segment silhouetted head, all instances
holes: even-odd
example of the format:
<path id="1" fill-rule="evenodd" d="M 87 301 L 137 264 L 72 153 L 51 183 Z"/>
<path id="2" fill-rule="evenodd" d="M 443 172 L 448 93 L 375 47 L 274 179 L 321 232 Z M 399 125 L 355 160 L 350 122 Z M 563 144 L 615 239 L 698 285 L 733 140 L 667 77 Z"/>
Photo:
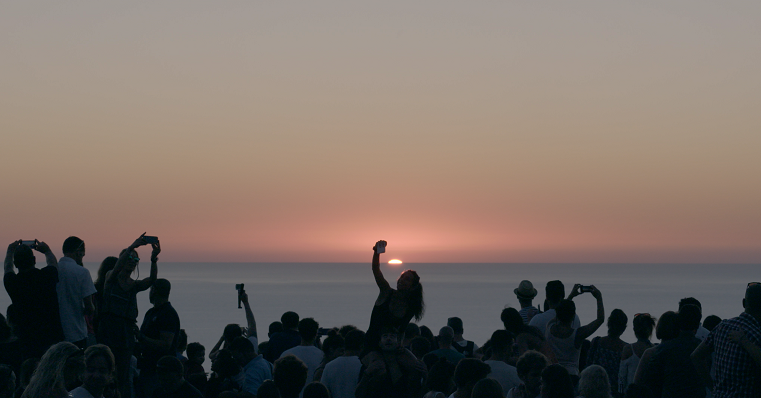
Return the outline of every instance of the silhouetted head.
<path id="1" fill-rule="evenodd" d="M 641 340 L 649 340 L 652 335 L 653 330 L 655 326 L 655 318 L 648 314 L 636 314 L 633 320 L 633 330 L 636 337 Z"/>
<path id="2" fill-rule="evenodd" d="M 336 356 L 341 354 L 344 350 L 345 342 L 343 337 L 336 333 L 326 337 L 322 343 L 322 349 L 324 353 L 324 358 L 332 358 Z"/>
<path id="3" fill-rule="evenodd" d="M 102 292 L 104 288 L 106 278 L 106 274 L 114 268 L 119 258 L 113 256 L 109 256 L 104 259 L 99 266 L 97 274 L 97 278 L 94 284 L 98 290 Z"/>
<path id="4" fill-rule="evenodd" d="M 454 336 L 454 332 L 452 328 L 448 326 L 445 326 L 440 329 L 438 336 L 438 342 L 442 348 L 447 348 L 451 346 Z"/>
<path id="5" fill-rule="evenodd" d="M 519 312 L 515 308 L 507 307 L 502 310 L 501 316 L 501 320 L 503 323 L 505 329 L 515 334 L 519 334 L 524 324 Z"/>
<path id="6" fill-rule="evenodd" d="M 197 342 L 192 342 L 194 343 L 189 343 L 186 350 L 186 354 L 188 358 L 188 361 L 198 364 L 203 364 L 205 360 L 205 347 L 201 344 Z"/>
<path id="7" fill-rule="evenodd" d="M 676 313 L 672 311 L 667 311 L 662 315 L 658 321 L 656 328 L 656 336 L 658 339 L 663 341 L 672 339 L 678 337 L 679 333 L 678 321 L 678 317 Z"/>
<path id="8" fill-rule="evenodd" d="M 572 323 L 575 317 L 576 313 L 576 308 L 575 304 L 572 300 L 562 299 L 555 308 L 556 316 L 557 320 L 563 323 L 568 324 Z"/>
<path id="9" fill-rule="evenodd" d="M 356 329 L 347 333 L 346 337 L 344 342 L 346 351 L 357 352 L 361 351 L 364 344 L 365 337 L 365 333 L 360 330 Z"/>
<path id="10" fill-rule="evenodd" d="M 303 398 L 331 398 L 330 392 L 325 385 L 318 381 L 313 381 L 305 386 L 302 394 Z"/>
<path id="11" fill-rule="evenodd" d="M 426 354 L 430 352 L 431 346 L 429 340 L 421 336 L 417 336 L 410 341 L 410 345 L 409 349 L 417 358 L 421 360 Z"/>
<path id="12" fill-rule="evenodd" d="M 607 372 L 604 368 L 598 365 L 590 365 L 581 372 L 578 387 L 580 395 L 586 398 L 611 398 L 611 387 Z"/>
<path id="13" fill-rule="evenodd" d="M 567 370 L 561 365 L 556 364 L 548 366 L 544 369 L 541 376 L 542 382 L 541 389 L 542 397 L 566 397 L 571 398 L 575 397 L 573 383 Z"/>
<path id="14" fill-rule="evenodd" d="M 711 331 L 721 322 L 721 318 L 715 315 L 708 315 L 703 321 L 703 327 L 710 331 Z"/>
<path id="15" fill-rule="evenodd" d="M 149 299 L 152 304 L 168 300 L 170 294 L 171 288 L 171 284 L 168 280 L 164 279 L 156 279 L 151 287 L 149 295 Z"/>
<path id="16" fill-rule="evenodd" d="M 183 366 L 180 360 L 176 356 L 169 355 L 161 357 L 157 362 L 156 369 L 156 374 L 159 385 L 171 391 L 172 391 L 179 387 L 183 382 Z"/>
<path id="17" fill-rule="evenodd" d="M 319 325 L 313 318 L 305 318 L 300 320 L 298 324 L 298 330 L 302 340 L 308 342 L 312 342 L 316 339 Z"/>
<path id="18" fill-rule="evenodd" d="M 539 393 L 541 386 L 541 378 L 543 370 L 550 365 L 550 362 L 544 355 L 537 351 L 529 350 L 520 356 L 516 364 L 516 369 L 519 377 L 524 383 L 531 396 L 535 396 Z"/>
<path id="19" fill-rule="evenodd" d="M 85 244 L 83 240 L 75 236 L 69 236 L 64 242 L 62 246 L 62 251 L 64 256 L 73 259 L 77 264 L 82 265 L 83 258 L 86 253 L 85 248 Z"/>
<path id="20" fill-rule="evenodd" d="M 34 254 L 32 248 L 26 245 L 19 245 L 16 249 L 14 255 L 14 263 L 16 267 L 20 270 L 25 270 L 34 267 L 36 263 L 36 259 Z"/>
<path id="21" fill-rule="evenodd" d="M 272 337 L 273 334 L 281 332 L 284 330 L 283 324 L 279 321 L 275 321 L 270 324 L 268 330 L 268 337 Z"/>
<path id="22" fill-rule="evenodd" d="M 232 377 L 240 372 L 241 367 L 234 357 L 232 352 L 227 349 L 222 349 L 217 352 L 217 356 L 212 362 L 211 370 L 219 374 L 223 377 Z"/>
<path id="23" fill-rule="evenodd" d="M 490 340 L 492 352 L 495 353 L 511 353 L 514 341 L 514 337 L 512 333 L 506 330 L 498 330 L 492 333 Z"/>
<path id="24" fill-rule="evenodd" d="M 679 330 L 686 331 L 695 331 L 699 328 L 700 324 L 701 316 L 701 312 L 700 308 L 695 305 L 687 304 L 680 307 L 679 313 L 677 315 L 677 321 Z"/>
<path id="25" fill-rule="evenodd" d="M 459 334 L 463 334 L 463 322 L 461 318 L 457 317 L 450 317 L 447 322 L 447 326 L 451 327 L 456 335 Z"/>
<path id="26" fill-rule="evenodd" d="M 126 274 L 131 275 L 138 266 L 140 259 L 138 254 L 136 250 L 131 250 L 126 258 L 126 262 L 124 263 L 124 267 L 121 272 Z M 120 253 L 120 257 L 126 253 L 128 249 L 123 249 Z"/>
<path id="27" fill-rule="evenodd" d="M 505 396 L 503 389 L 500 383 L 494 379 L 490 378 L 485 378 L 480 380 L 476 383 L 474 387 L 471 395 L 472 397 L 487 398 L 504 398 Z"/>
<path id="28" fill-rule="evenodd" d="M 465 390 L 470 389 L 480 380 L 486 377 L 491 371 L 490 366 L 478 359 L 472 358 L 466 358 L 460 360 L 456 366 L 454 374 L 454 381 L 457 388 Z"/>
<path id="29" fill-rule="evenodd" d="M 115 361 L 114 356 L 109 347 L 102 344 L 97 344 L 89 347 L 84 351 L 85 363 L 85 369 L 82 382 L 87 389 L 91 391 L 96 391 L 103 390 L 108 385 L 115 370 Z"/>
<path id="30" fill-rule="evenodd" d="M 564 286 L 562 282 L 558 280 L 548 281 L 545 288 L 546 292 L 546 299 L 552 306 L 556 305 L 565 297 L 565 293 Z"/>
<path id="31" fill-rule="evenodd" d="M 398 331 L 395 328 L 388 326 L 381 328 L 380 333 L 381 337 L 380 340 L 380 346 L 381 350 L 386 351 L 395 351 L 400 346 L 399 335 Z"/>
<path id="32" fill-rule="evenodd" d="M 622 310 L 618 309 L 614 309 L 608 318 L 607 323 L 609 335 L 618 337 L 622 335 L 626 328 L 628 322 L 628 318 Z"/>
<path id="33" fill-rule="evenodd" d="M 408 323 L 406 327 L 405 326 L 404 336 L 406 340 L 410 340 L 418 336 L 420 336 L 420 330 L 419 326 L 414 323 Z"/>
<path id="34" fill-rule="evenodd" d="M 242 329 L 239 324 L 229 324 L 224 328 L 223 335 L 225 346 L 229 346 L 235 338 L 243 335 Z"/>
<path id="35" fill-rule="evenodd" d="M 279 391 L 282 398 L 293 398 L 297 397 L 305 384 L 307 378 L 308 368 L 301 360 L 294 356 L 289 354 L 282 357 L 274 362 L 273 379 Z"/>
<path id="36" fill-rule="evenodd" d="M 407 301 L 408 311 L 411 312 L 415 320 L 418 321 L 422 318 L 425 310 L 425 306 L 423 298 L 423 288 L 418 275 L 415 270 L 404 270 L 397 281 L 397 290 L 407 295 Z"/>
<path id="37" fill-rule="evenodd" d="M 299 315 L 293 311 L 289 311 L 284 313 L 281 317 L 281 321 L 283 325 L 284 329 L 297 329 L 299 321 Z"/>
<path id="38" fill-rule="evenodd" d="M 692 297 L 688 297 L 680 300 L 679 305 L 679 309 L 680 309 L 685 305 L 694 305 L 698 307 L 702 312 L 702 306 L 700 302 L 696 298 Z"/>
<path id="39" fill-rule="evenodd" d="M 455 365 L 442 357 L 431 366 L 426 381 L 426 387 L 431 390 L 443 392 L 447 397 L 454 389 L 454 382 L 453 378 L 455 370 Z"/>
<path id="40" fill-rule="evenodd" d="M 743 305 L 746 311 L 750 314 L 758 318 L 761 314 L 761 284 L 753 284 L 746 289 L 746 293 L 745 297 L 743 301 Z"/>

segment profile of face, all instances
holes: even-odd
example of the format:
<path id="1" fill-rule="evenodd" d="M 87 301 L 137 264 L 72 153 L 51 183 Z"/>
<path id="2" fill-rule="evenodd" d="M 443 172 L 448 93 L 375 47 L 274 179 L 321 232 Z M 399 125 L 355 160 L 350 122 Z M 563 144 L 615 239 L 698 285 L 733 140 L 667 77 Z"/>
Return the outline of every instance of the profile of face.
<path id="1" fill-rule="evenodd" d="M 398 334 L 388 332 L 390 333 L 385 333 L 381 335 L 380 344 L 380 348 L 384 351 L 394 351 L 399 347 Z"/>
<path id="2" fill-rule="evenodd" d="M 83 376 L 83 383 L 86 388 L 91 391 L 98 391 L 105 388 L 111 380 L 111 371 L 109 368 L 107 360 L 101 355 L 91 357 L 85 368 Z"/>
<path id="3" fill-rule="evenodd" d="M 400 276 L 397 281 L 397 290 L 402 291 L 410 290 L 414 287 L 415 283 L 415 276 L 410 270 L 403 272 Z"/>
<path id="4" fill-rule="evenodd" d="M 203 364 L 205 360 L 205 350 L 202 350 L 189 357 L 188 359 L 193 362 L 199 364 Z"/>
<path id="5" fill-rule="evenodd" d="M 126 271 L 130 274 L 133 272 L 139 263 L 140 259 L 137 252 L 136 251 L 132 251 L 127 257 L 127 261 L 125 265 L 125 271 Z"/>
<path id="6" fill-rule="evenodd" d="M 80 247 L 76 251 L 74 260 L 78 265 L 83 266 L 83 259 L 86 253 L 85 248 L 84 242 L 83 242 Z"/>

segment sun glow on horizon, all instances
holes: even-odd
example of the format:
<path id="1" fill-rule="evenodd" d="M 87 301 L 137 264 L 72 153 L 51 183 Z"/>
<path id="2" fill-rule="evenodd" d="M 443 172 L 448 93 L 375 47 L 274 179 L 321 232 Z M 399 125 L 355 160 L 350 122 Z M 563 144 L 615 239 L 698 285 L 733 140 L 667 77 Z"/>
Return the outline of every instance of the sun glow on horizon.
<path id="1" fill-rule="evenodd" d="M 404 263 L 401 260 L 397 259 L 393 259 L 389 261 L 388 260 L 388 264 L 393 265 L 400 265 Z"/>

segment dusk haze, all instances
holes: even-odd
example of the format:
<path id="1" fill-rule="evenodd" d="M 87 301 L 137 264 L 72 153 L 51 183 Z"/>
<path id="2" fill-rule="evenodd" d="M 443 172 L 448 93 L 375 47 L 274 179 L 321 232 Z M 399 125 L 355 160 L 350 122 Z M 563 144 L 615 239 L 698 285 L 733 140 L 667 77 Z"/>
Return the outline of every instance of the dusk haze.
<path id="1" fill-rule="evenodd" d="M 37 238 L 47 242 L 58 256 L 62 240 L 73 234 L 87 241 L 87 262 L 117 254 L 144 231 L 161 238 L 163 262 L 369 262 L 372 246 L 378 239 L 387 239 L 389 258 L 409 263 L 433 262 L 504 263 L 758 263 L 761 256 L 761 76 L 761 5 L 758 1 L 574 2 L 491 1 L 277 2 L 242 1 L 84 2 L 25 1 L 0 4 L 0 123 L 5 151 L 0 159 L 2 194 L 0 242 Z"/>

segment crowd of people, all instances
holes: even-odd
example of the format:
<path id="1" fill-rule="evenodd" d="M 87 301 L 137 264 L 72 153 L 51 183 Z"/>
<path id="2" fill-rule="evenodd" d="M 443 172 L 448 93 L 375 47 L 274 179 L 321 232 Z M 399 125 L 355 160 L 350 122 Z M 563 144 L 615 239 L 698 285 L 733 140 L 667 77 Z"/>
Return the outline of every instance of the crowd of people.
<path id="1" fill-rule="evenodd" d="M 761 282 L 748 283 L 739 317 L 722 320 L 713 315 L 704 318 L 699 300 L 686 297 L 657 319 L 647 313 L 634 314 L 631 323 L 637 341 L 628 343 L 621 340 L 630 318 L 618 308 L 606 315 L 602 293 L 594 286 L 573 285 L 567 296 L 563 282 L 555 280 L 545 283 L 546 300 L 541 307 L 533 305 L 538 292 L 530 281 L 523 280 L 513 291 L 521 308 L 504 308 L 499 316 L 505 326 L 480 345 L 465 338 L 463 319 L 454 316 L 434 334 L 430 328 L 418 324 L 425 313 L 422 279 L 413 269 L 402 272 L 393 288 L 380 271 L 380 257 L 387 243 L 379 240 L 373 247 L 372 272 L 379 290 L 366 331 L 351 325 L 323 329 L 314 318 L 302 318 L 291 310 L 269 325 L 266 341 L 261 341 L 246 291 L 239 289 L 247 325 L 227 324 L 218 343 L 208 353 L 212 372 L 205 372 L 206 348 L 198 342 L 188 343 L 188 335 L 180 326 L 180 316 L 170 303 L 171 282 L 158 277 L 159 240 L 143 234 L 117 256 L 103 259 L 94 282 L 83 264 L 86 242 L 72 235 L 62 243 L 63 258 L 57 259 L 50 247 L 42 241 L 15 241 L 9 245 L 4 264 L 4 286 L 12 301 L 5 316 L 0 315 L 0 397 L 45 398 L 154 398 L 192 397 L 371 398 L 403 397 L 418 398 L 556 398 L 669 397 L 690 398 L 761 397 Z M 577 317 L 574 297 L 589 293 L 596 299 L 597 317 L 586 325 Z M 150 245 L 151 274 L 143 279 L 132 279 L 140 259 L 137 248 Z M 136 294 L 149 289 L 150 307 L 139 325 Z M 34 250 L 44 255 L 47 266 L 37 268 Z M 605 336 L 591 338 L 604 323 L 608 327 Z M 653 331 L 660 344 L 651 342 Z"/>

